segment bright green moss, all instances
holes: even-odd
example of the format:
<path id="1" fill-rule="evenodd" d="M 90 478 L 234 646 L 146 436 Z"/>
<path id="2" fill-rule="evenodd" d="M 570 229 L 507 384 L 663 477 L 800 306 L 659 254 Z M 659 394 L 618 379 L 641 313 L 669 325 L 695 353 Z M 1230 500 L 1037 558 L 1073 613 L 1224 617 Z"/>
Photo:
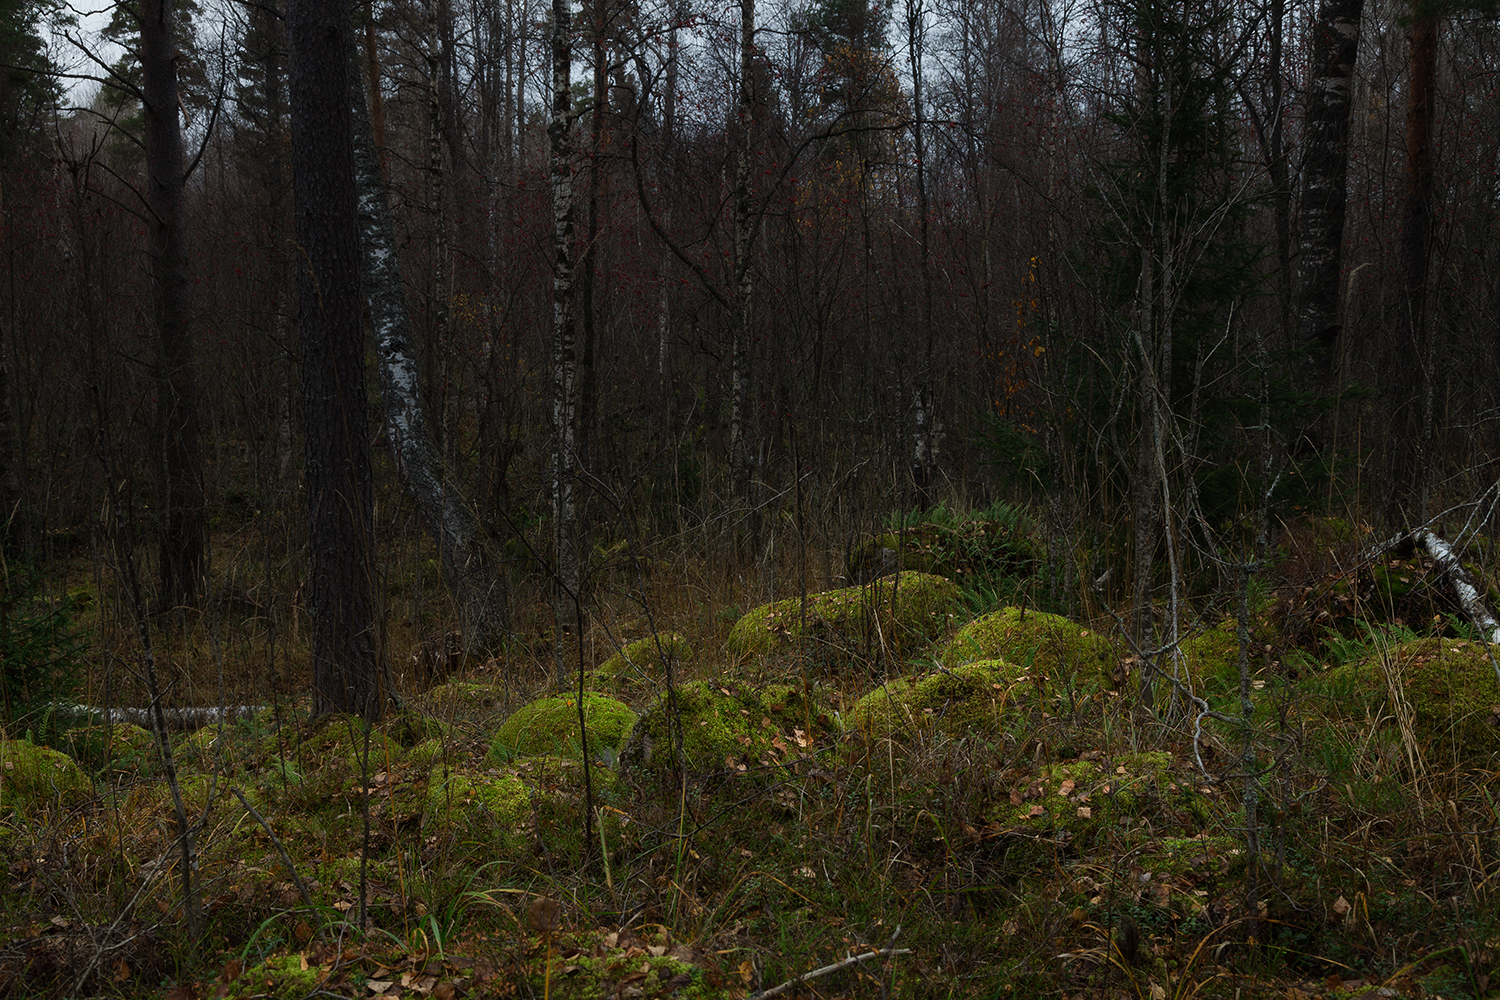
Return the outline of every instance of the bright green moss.
<path id="1" fill-rule="evenodd" d="M 663 662 L 669 659 L 677 670 L 692 660 L 693 654 L 690 645 L 680 634 L 664 632 L 629 643 L 618 653 L 601 664 L 595 674 L 597 682 L 607 685 L 628 685 L 664 676 Z"/>
<path id="2" fill-rule="evenodd" d="M 1084 682 L 1109 683 L 1124 652 L 1113 640 L 1060 616 L 1017 607 L 1008 607 L 968 622 L 941 652 L 941 662 L 949 666 L 982 659 L 1003 659 L 1057 681 L 1075 677 Z"/>
<path id="3" fill-rule="evenodd" d="M 765 655 L 809 642 L 837 655 L 882 645 L 896 656 L 917 652 L 945 633 L 963 609 L 960 587 L 943 577 L 917 572 L 907 572 L 881 578 L 867 585 L 809 594 L 805 617 L 800 598 L 782 600 L 751 610 L 735 625 L 728 639 L 729 650 L 736 655 Z"/>
<path id="4" fill-rule="evenodd" d="M 1002 713 L 1014 700 L 1030 698 L 1035 688 L 1023 669 L 1003 660 L 987 660 L 933 672 L 916 679 L 900 679 L 887 683 L 863 696 L 850 712 L 851 729 L 867 739 L 872 739 L 937 731 L 952 736 L 976 734 L 992 735 L 998 732 Z"/>
<path id="5" fill-rule="evenodd" d="M 697 680 L 677 688 L 674 701 L 681 724 L 684 766 L 689 773 L 737 771 L 796 758 L 827 742 L 837 730 L 837 723 L 817 703 L 808 703 L 797 685 L 777 685 L 767 689 L 765 695 L 737 682 L 711 683 Z M 670 725 L 669 695 L 664 692 L 642 714 L 620 755 L 624 768 L 650 773 L 669 773 L 675 766 L 674 741 Z"/>
<path id="6" fill-rule="evenodd" d="M 493 741 L 490 754 L 492 760 L 502 763 L 519 758 L 545 755 L 578 756 L 581 752 L 578 696 L 564 696 L 540 699 L 521 708 L 502 724 Z M 636 719 L 635 713 L 625 703 L 590 691 L 584 698 L 584 714 L 586 718 L 590 754 L 608 757 L 618 752 Z"/>
<path id="7" fill-rule="evenodd" d="M 56 750 L 36 746 L 25 740 L 0 740 L 0 810 L 14 809 L 27 813 L 40 809 L 74 807 L 93 795 L 93 787 L 87 775 L 74 759 Z"/>

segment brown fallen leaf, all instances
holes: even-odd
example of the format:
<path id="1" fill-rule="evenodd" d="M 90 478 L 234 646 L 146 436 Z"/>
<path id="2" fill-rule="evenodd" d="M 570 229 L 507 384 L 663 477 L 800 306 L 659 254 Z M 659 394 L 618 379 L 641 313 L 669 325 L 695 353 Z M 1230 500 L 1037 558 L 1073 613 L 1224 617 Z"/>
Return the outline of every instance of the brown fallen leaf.
<path id="1" fill-rule="evenodd" d="M 561 905 L 559 901 L 551 897 L 537 896 L 528 907 L 527 919 L 529 927 L 534 931 L 541 933 L 551 933 L 559 924 L 561 912 Z"/>

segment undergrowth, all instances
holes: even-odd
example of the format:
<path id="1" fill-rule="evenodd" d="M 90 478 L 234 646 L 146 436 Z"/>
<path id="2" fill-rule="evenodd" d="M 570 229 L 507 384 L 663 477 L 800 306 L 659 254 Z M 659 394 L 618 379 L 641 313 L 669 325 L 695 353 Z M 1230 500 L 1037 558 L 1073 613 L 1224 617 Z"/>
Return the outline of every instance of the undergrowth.
<path id="1" fill-rule="evenodd" d="M 1225 719 L 1144 715 L 1136 706 L 1128 657 L 1116 673 L 1043 677 L 1033 650 L 983 693 L 954 684 L 952 697 L 990 698 L 962 731 L 941 724 L 963 705 L 925 703 L 902 727 L 863 733 L 850 723 L 861 696 L 943 674 L 941 635 L 930 651 L 829 670 L 799 648 L 736 663 L 723 650 L 740 610 L 786 596 L 801 570 L 790 555 L 765 587 L 688 554 L 653 551 L 651 572 L 602 585 L 582 656 L 589 673 L 634 639 L 671 631 L 696 653 L 673 659 L 674 683 L 753 693 L 736 702 L 754 732 L 688 772 L 622 768 L 612 746 L 549 756 L 493 755 L 496 731 L 521 705 L 555 692 L 543 596 L 519 600 L 511 644 L 424 689 L 398 676 L 403 703 L 374 729 L 344 717 L 307 722 L 300 609 L 283 607 L 162 624 L 176 688 L 208 703 L 242 693 L 259 696 L 253 716 L 173 736 L 205 900 L 205 930 L 195 941 L 184 934 L 173 813 L 149 740 L 119 724 L 73 754 L 94 785 L 87 801 L 48 794 L 2 810 L 0 846 L 9 875 L 0 905 L 8 942 L 0 951 L 0 996 L 86 996 L 636 996 L 749 997 L 782 984 L 798 997 L 1330 997 L 1372 994 L 1476 999 L 1495 994 L 1500 948 L 1493 884 L 1500 871 L 1495 755 L 1446 759 L 1374 689 L 1338 672 L 1392 658 L 1420 633 L 1371 618 L 1323 637 L 1317 653 L 1277 646 L 1277 600 L 1257 600 L 1250 728 L 1234 721 L 1239 687 L 1212 690 Z M 1010 580 L 1004 603 L 1023 602 L 1036 572 L 1025 519 L 994 510 L 892 519 L 888 532 L 926 530 L 908 551 L 948 557 L 954 574 Z M 394 666 L 453 615 L 422 581 L 423 544 L 393 547 L 387 572 L 402 581 L 385 640 Z M 131 649 L 102 598 L 87 669 L 130 662 Z M 665 693 L 665 671 L 609 691 L 641 713 Z"/>

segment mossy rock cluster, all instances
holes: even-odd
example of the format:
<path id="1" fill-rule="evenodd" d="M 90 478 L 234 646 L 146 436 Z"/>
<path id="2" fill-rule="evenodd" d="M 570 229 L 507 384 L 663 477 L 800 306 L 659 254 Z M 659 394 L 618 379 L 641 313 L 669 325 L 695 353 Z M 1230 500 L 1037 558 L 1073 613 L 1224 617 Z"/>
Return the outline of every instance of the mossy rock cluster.
<path id="1" fill-rule="evenodd" d="M 808 595 L 805 615 L 800 597 L 782 600 L 756 608 L 742 617 L 729 634 L 728 649 L 736 655 L 765 655 L 811 647 L 835 662 L 883 648 L 895 657 L 919 652 L 941 636 L 964 613 L 960 587 L 944 577 L 918 572 L 902 572 L 867 584 Z"/>
<path id="2" fill-rule="evenodd" d="M 949 667 L 976 660 L 1001 659 L 1024 666 L 1031 673 L 1062 684 L 1074 678 L 1079 685 L 1112 684 L 1125 651 L 1112 639 L 1060 616 L 1017 607 L 1007 607 L 973 620 L 961 628 L 940 653 L 940 662 Z"/>
<path id="3" fill-rule="evenodd" d="M 1500 752 L 1500 686 L 1486 644 L 1446 638 L 1427 638 L 1405 642 L 1316 676 L 1310 683 L 1326 695 L 1330 712 L 1365 714 L 1373 709 L 1379 718 L 1393 719 L 1397 706 L 1391 705 L 1389 674 L 1398 679 L 1403 702 L 1410 707 L 1412 728 L 1428 764 L 1443 765 L 1462 763 L 1478 766 Z"/>
<path id="4" fill-rule="evenodd" d="M 492 760 L 502 763 L 521 758 L 539 756 L 578 757 L 582 752 L 578 695 L 541 698 L 514 712 L 498 729 L 489 752 Z M 583 701 L 583 715 L 587 722 L 589 750 L 592 756 L 609 758 L 616 754 L 636 721 L 636 714 L 625 703 L 598 693 L 586 692 Z"/>
<path id="5" fill-rule="evenodd" d="M 790 763 L 828 744 L 840 731 L 836 720 L 823 704 L 815 688 L 810 699 L 800 684 L 776 684 L 759 691 L 737 682 L 694 681 L 675 689 L 675 704 L 681 723 L 683 766 L 689 774 L 700 777 L 718 773 L 743 773 Z M 668 774 L 676 770 L 675 738 L 670 726 L 671 693 L 662 692 L 642 714 L 619 756 L 623 769 L 636 774 Z"/>
<path id="6" fill-rule="evenodd" d="M 671 662 L 675 671 L 693 660 L 693 651 L 685 638 L 676 632 L 661 632 L 630 643 L 599 666 L 594 675 L 596 685 L 607 687 L 630 687 L 661 679 L 665 676 L 665 662 Z"/>

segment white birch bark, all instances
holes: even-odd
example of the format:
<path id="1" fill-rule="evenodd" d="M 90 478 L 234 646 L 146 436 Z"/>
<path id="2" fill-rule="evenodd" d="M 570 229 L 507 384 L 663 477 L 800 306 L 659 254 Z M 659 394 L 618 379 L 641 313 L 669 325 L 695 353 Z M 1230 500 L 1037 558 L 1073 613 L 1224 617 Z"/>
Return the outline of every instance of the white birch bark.
<path id="1" fill-rule="evenodd" d="M 373 325 L 382 387 L 386 435 L 399 477 L 417 505 L 429 534 L 438 545 L 444 577 L 461 611 L 465 649 L 474 653 L 495 646 L 504 630 L 505 587 L 496 559 L 486 549 L 479 520 L 437 453 L 422 405 L 412 326 L 405 301 L 387 193 L 373 141 L 369 111 L 357 75 L 351 96 L 354 115 L 354 141 L 364 287 Z"/>

